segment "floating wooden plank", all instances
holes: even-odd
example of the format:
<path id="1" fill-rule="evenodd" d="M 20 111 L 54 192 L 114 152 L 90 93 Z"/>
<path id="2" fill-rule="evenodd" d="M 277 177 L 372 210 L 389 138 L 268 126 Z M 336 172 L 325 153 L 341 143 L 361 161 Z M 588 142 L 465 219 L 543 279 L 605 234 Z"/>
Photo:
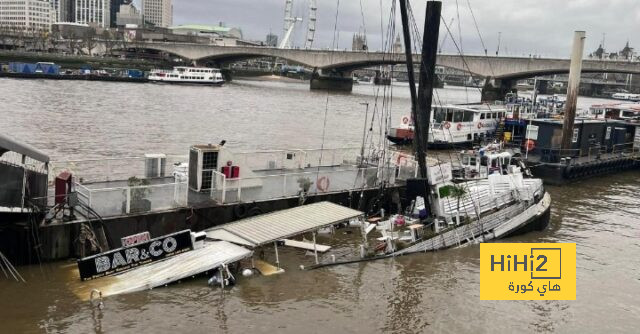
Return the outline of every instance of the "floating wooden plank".
<path id="1" fill-rule="evenodd" d="M 141 266 L 126 272 L 113 276 L 100 278 L 74 285 L 70 290 L 82 300 L 89 300 L 91 291 L 95 289 L 102 292 L 103 297 L 134 292 L 151 289 L 197 275 L 217 268 L 224 264 L 233 263 L 253 255 L 251 250 L 223 241 L 205 241 L 203 247 L 146 265 Z"/>
<path id="2" fill-rule="evenodd" d="M 254 263 L 255 268 L 264 276 L 270 276 L 276 274 L 280 274 L 285 272 L 285 270 L 281 268 L 278 268 L 264 261 L 260 260 L 255 260 Z"/>
<path id="3" fill-rule="evenodd" d="M 307 250 L 314 251 L 314 247 L 313 243 L 288 239 L 284 239 L 284 245 L 286 246 L 304 249 Z M 317 251 L 322 253 L 326 252 L 331 249 L 331 246 L 326 245 L 316 244 L 316 249 Z"/>
<path id="4" fill-rule="evenodd" d="M 377 224 L 369 224 L 365 229 L 365 235 L 368 235 L 372 230 L 376 229 Z"/>

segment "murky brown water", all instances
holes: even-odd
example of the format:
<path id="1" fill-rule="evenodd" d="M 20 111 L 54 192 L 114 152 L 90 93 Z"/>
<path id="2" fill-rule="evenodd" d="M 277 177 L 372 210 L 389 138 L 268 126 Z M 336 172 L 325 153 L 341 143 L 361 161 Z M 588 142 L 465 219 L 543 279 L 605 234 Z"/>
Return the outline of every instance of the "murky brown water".
<path id="1" fill-rule="evenodd" d="M 86 333 L 90 332 L 227 333 L 367 333 L 386 332 L 409 333 L 432 332 L 463 333 L 559 332 L 564 333 L 637 332 L 640 320 L 640 172 L 631 172 L 560 187 L 548 187 L 553 199 L 552 220 L 548 230 L 506 240 L 516 242 L 577 242 L 577 301 L 479 301 L 479 246 L 471 246 L 434 253 L 311 271 L 299 271 L 296 264 L 313 262 L 299 251 L 283 250 L 286 274 L 275 277 L 254 277 L 223 293 L 217 288 L 207 287 L 205 277 L 146 292 L 108 298 L 103 311 L 93 308 L 70 293 L 68 289 L 79 282 L 72 275 L 73 262 L 19 268 L 29 283 L 13 283 L 0 274 L 0 333 L 41 332 Z M 327 94 L 308 91 L 307 85 L 269 82 L 236 82 L 223 88 L 187 87 L 102 83 L 0 80 L 0 131 L 29 142 L 48 152 L 56 159 L 140 155 L 146 152 L 185 154 L 190 144 L 226 140 L 231 147 L 246 149 L 288 147 L 320 147 Z M 373 109 L 373 86 L 357 86 L 353 95 L 332 94 L 328 97 L 326 146 L 358 145 L 361 139 L 364 108 L 359 102 L 370 102 Z M 478 90 L 449 88 L 438 92 L 440 100 L 452 102 L 475 101 L 479 95 Z M 396 121 L 408 108 L 406 88 L 394 87 L 393 117 Z M 345 247 L 353 243 L 353 236 L 338 234 L 331 240 L 324 236 L 318 241 Z M 581 99 L 582 106 L 595 103 L 593 99 Z"/>

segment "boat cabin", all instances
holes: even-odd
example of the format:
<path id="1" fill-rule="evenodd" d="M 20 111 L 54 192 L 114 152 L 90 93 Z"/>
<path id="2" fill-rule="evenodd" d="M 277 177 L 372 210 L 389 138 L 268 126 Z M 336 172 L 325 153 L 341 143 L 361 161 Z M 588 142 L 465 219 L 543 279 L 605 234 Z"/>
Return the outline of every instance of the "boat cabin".
<path id="1" fill-rule="evenodd" d="M 433 114 L 432 124 L 429 135 L 429 144 L 467 144 L 490 136 L 495 133 L 498 123 L 507 115 L 507 110 L 502 105 L 476 104 L 471 105 L 453 106 L 435 106 Z"/>
<path id="2" fill-rule="evenodd" d="M 454 171 L 455 178 L 464 180 L 481 179 L 487 178 L 490 175 L 496 173 L 504 175 L 508 174 L 509 168 L 513 161 L 511 152 L 502 151 L 498 148 L 493 148 L 490 146 L 477 150 L 467 150 L 461 151 L 459 155 L 460 161 L 460 168 Z"/>
<path id="3" fill-rule="evenodd" d="M 576 119 L 571 142 L 572 146 L 567 150 L 561 150 L 563 119 L 538 119 L 532 121 L 527 127 L 527 144 L 529 156 L 534 155 L 540 156 L 544 162 L 559 162 L 561 158 L 574 158 L 588 156 L 593 156 L 603 153 L 608 153 L 626 151 L 634 148 L 634 139 L 638 132 L 636 124 L 616 120 L 598 119 Z"/>
<path id="4" fill-rule="evenodd" d="M 640 103 L 616 103 L 612 104 L 608 104 L 594 105 L 590 107 L 589 112 L 589 116 L 598 119 L 632 120 L 640 121 Z"/>

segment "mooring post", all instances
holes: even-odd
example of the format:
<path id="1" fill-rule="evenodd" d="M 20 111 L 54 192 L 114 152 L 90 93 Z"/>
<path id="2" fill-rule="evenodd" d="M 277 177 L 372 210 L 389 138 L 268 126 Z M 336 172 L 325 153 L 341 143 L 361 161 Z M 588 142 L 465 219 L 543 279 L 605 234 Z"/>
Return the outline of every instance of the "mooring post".
<path id="1" fill-rule="evenodd" d="M 317 249 L 316 242 L 316 231 L 313 231 L 312 233 L 313 237 L 314 255 L 315 259 L 315 263 L 318 264 L 319 264 Z"/>
<path id="2" fill-rule="evenodd" d="M 567 90 L 567 97 L 565 107 L 562 140 L 561 151 L 565 151 L 571 149 L 572 140 L 574 129 L 573 130 L 574 125 L 578 94 L 579 90 L 580 80 L 582 65 L 582 60 L 586 35 L 585 31 L 576 31 L 574 34 L 573 48 L 571 58 L 571 62 Z"/>
<path id="3" fill-rule="evenodd" d="M 278 250 L 277 241 L 274 241 L 274 245 L 275 253 L 277 268 L 280 269 L 279 262 L 279 257 Z"/>

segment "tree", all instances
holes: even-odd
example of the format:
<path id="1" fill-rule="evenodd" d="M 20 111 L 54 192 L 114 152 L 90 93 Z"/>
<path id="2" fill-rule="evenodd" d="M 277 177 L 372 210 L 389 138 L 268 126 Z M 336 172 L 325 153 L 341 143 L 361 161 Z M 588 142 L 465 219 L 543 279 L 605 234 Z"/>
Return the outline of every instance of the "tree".
<path id="1" fill-rule="evenodd" d="M 90 29 L 86 31 L 82 40 L 82 48 L 84 53 L 90 56 L 92 56 L 97 43 L 96 42 L 96 33 L 95 29 Z"/>
<path id="2" fill-rule="evenodd" d="M 108 56 L 112 56 L 112 51 L 114 47 L 115 47 L 117 42 L 114 37 L 115 37 L 111 32 L 109 29 L 105 29 L 102 34 L 101 37 L 104 44 L 105 50 L 105 55 Z"/>
<path id="3" fill-rule="evenodd" d="M 456 198 L 457 202 L 457 205 L 456 212 L 457 210 L 459 215 L 460 206 L 460 202 L 463 197 L 467 194 L 466 190 L 463 186 L 455 184 L 450 190 L 450 195 L 455 198 Z"/>

